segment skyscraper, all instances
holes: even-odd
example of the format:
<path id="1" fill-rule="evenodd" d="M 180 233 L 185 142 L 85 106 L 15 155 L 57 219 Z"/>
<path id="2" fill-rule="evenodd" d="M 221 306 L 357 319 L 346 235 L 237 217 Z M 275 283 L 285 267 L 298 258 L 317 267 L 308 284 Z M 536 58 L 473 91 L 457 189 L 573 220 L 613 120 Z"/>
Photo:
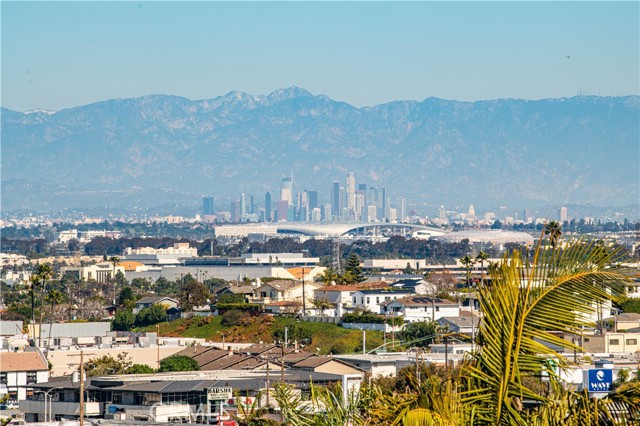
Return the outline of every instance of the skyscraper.
<path id="1" fill-rule="evenodd" d="M 355 212 L 356 187 L 355 177 L 353 172 L 347 172 L 347 208 L 350 213 Z"/>
<path id="2" fill-rule="evenodd" d="M 265 221 L 270 222 L 272 219 L 272 211 L 271 200 L 271 196 L 269 192 L 268 191 L 265 195 Z"/>
<path id="3" fill-rule="evenodd" d="M 341 198 L 340 181 L 333 181 L 332 191 L 331 214 L 334 218 L 338 218 L 340 216 L 342 207 Z"/>
<path id="4" fill-rule="evenodd" d="M 212 197 L 203 197 L 203 201 L 202 212 L 203 217 L 209 215 L 213 215 L 214 213 L 214 198 Z"/>
<path id="5" fill-rule="evenodd" d="M 406 198 L 404 197 L 399 197 L 397 200 L 397 216 L 398 222 L 405 222 L 407 218 L 406 207 Z"/>
<path id="6" fill-rule="evenodd" d="M 291 177 L 284 177 L 282 180 L 280 196 L 280 201 L 286 201 L 289 206 L 293 205 L 293 185 Z"/>
<path id="7" fill-rule="evenodd" d="M 568 208 L 566 207 L 561 207 L 559 213 L 559 218 L 560 222 L 563 222 L 567 220 L 568 216 Z"/>

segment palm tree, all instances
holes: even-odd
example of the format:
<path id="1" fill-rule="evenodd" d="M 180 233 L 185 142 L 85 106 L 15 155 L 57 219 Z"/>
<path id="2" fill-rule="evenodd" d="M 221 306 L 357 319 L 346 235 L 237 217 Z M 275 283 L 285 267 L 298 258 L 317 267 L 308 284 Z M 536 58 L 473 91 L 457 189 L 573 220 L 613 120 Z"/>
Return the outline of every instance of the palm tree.
<path id="1" fill-rule="evenodd" d="M 480 251 L 476 257 L 475 260 L 480 262 L 481 266 L 481 284 L 484 284 L 484 261 L 488 261 L 489 260 L 489 256 L 486 252 Z"/>
<path id="2" fill-rule="evenodd" d="M 35 330 L 35 295 L 39 282 L 39 277 L 35 274 L 30 276 L 29 280 L 30 284 L 29 294 L 31 299 L 31 319 L 32 335 L 34 342 L 36 341 Z"/>
<path id="3" fill-rule="evenodd" d="M 112 303 L 114 307 L 116 304 L 117 282 L 116 277 L 116 268 L 120 260 L 118 256 L 112 256 L 107 260 L 112 263 L 113 267 L 113 272 L 112 276 L 113 284 L 113 301 Z"/>
<path id="4" fill-rule="evenodd" d="M 59 290 L 55 289 L 51 289 L 46 297 L 46 301 L 50 303 L 49 328 L 47 343 L 47 349 L 51 346 L 51 334 L 52 330 L 53 316 L 54 306 L 61 303 L 63 299 L 63 294 Z M 47 350 L 47 356 L 48 357 L 49 350 Z"/>
<path id="5" fill-rule="evenodd" d="M 327 267 L 320 276 L 320 280 L 326 284 L 327 285 L 331 285 L 332 282 L 334 282 L 338 281 L 339 277 L 339 276 L 333 267 Z"/>
<path id="6" fill-rule="evenodd" d="M 35 271 L 37 276 L 41 282 L 41 289 L 40 287 L 41 294 L 40 296 L 41 306 L 39 322 L 39 326 L 40 328 L 38 338 L 38 346 L 41 346 L 41 328 L 43 321 L 44 310 L 45 302 L 46 281 L 50 279 L 53 275 L 53 271 L 50 265 L 44 263 L 42 264 L 38 264 Z"/>
<path id="7" fill-rule="evenodd" d="M 466 282 L 467 288 L 470 288 L 470 279 L 471 269 L 475 263 L 475 260 L 471 258 L 467 255 L 459 259 L 459 260 L 463 266 L 464 264 L 466 271 Z"/>
<path id="8" fill-rule="evenodd" d="M 577 240 L 567 244 L 559 262 L 554 245 L 549 251 L 537 247 L 532 265 L 525 264 L 520 253 L 515 251 L 510 258 L 505 257 L 492 276 L 496 286 L 480 286 L 478 293 L 481 308 L 484 313 L 482 335 L 483 346 L 481 355 L 477 356 L 475 364 L 468 367 L 468 371 L 475 382 L 474 387 L 465 393 L 463 402 L 473 404 L 477 409 L 477 416 L 489 424 L 502 425 L 526 425 L 531 423 L 527 418 L 528 413 L 521 409 L 523 399 L 538 401 L 545 409 L 554 410 L 555 402 L 527 387 L 526 378 L 536 377 L 544 371 L 546 359 L 557 359 L 561 369 L 568 366 L 568 360 L 544 344 L 559 345 L 566 352 L 581 349 L 574 344 L 546 331 L 551 330 L 566 334 L 578 334 L 589 322 L 585 314 L 592 312 L 593 301 L 600 303 L 620 295 L 628 278 L 599 264 L 594 265 L 593 258 L 597 254 L 592 243 L 582 240 Z M 609 249 L 611 259 L 620 258 L 623 252 Z M 558 377 L 549 372 L 552 386 L 558 385 Z"/>
<path id="9" fill-rule="evenodd" d="M 544 229 L 544 235 L 549 235 L 549 241 L 551 246 L 555 249 L 558 240 L 562 234 L 561 225 L 558 221 L 551 221 L 546 223 Z"/>

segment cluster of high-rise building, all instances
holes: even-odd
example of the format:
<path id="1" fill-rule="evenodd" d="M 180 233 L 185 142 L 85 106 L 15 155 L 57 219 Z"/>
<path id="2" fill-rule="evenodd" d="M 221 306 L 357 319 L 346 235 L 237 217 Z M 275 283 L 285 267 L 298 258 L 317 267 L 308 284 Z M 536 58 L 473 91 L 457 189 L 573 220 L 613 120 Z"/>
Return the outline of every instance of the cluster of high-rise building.
<path id="1" fill-rule="evenodd" d="M 205 222 L 226 221 L 235 223 L 246 222 L 345 222 L 349 221 L 380 222 L 391 221 L 404 223 L 408 218 L 405 196 L 399 197 L 392 203 L 385 186 L 370 186 L 365 183 L 357 183 L 354 172 L 348 172 L 344 182 L 334 181 L 331 185 L 329 193 L 322 203 L 318 189 L 306 189 L 295 193 L 293 176 L 287 176 L 282 179 L 279 196 L 276 200 L 269 191 L 264 196 L 264 202 L 257 202 L 253 195 L 240 194 L 240 198 L 230 203 L 229 211 L 214 210 L 214 198 L 210 196 L 203 198 L 202 217 Z"/>

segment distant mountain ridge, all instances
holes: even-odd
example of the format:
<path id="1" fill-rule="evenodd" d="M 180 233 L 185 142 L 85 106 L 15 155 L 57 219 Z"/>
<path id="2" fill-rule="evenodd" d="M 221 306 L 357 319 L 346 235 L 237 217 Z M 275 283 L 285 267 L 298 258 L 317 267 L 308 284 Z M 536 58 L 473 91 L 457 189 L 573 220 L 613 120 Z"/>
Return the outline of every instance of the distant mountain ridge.
<path id="1" fill-rule="evenodd" d="M 219 209 L 228 209 L 227 199 L 236 199 L 242 191 L 261 199 L 267 190 L 277 197 L 282 175 L 294 172 L 294 190 L 319 189 L 321 200 L 328 200 L 331 182 L 339 179 L 344 185 L 346 171 L 355 171 L 357 182 L 385 186 L 393 198 L 403 195 L 417 205 L 463 203 L 529 206 L 545 204 L 588 203 L 596 205 L 627 205 L 639 202 L 640 97 L 582 97 L 534 100 L 507 99 L 467 102 L 428 98 L 423 101 L 397 101 L 371 107 L 358 108 L 293 86 L 260 97 L 237 91 L 213 99 L 191 100 L 179 96 L 149 95 L 136 98 L 108 100 L 54 112 L 36 110 L 24 113 L 1 108 L 2 140 L 2 209 L 59 209 L 65 207 L 102 206 L 151 207 L 157 202 L 198 203 L 201 195 L 216 196 Z"/>

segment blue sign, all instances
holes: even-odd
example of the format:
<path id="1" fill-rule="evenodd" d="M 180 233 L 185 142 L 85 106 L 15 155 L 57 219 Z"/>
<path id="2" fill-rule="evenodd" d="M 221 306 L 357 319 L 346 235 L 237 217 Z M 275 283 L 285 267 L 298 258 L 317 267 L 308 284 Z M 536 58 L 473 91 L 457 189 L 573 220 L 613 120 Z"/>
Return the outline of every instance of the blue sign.
<path id="1" fill-rule="evenodd" d="M 589 369 L 588 372 L 588 392 L 607 392 L 611 391 L 612 384 L 613 380 L 613 373 L 612 369 Z"/>
<path id="2" fill-rule="evenodd" d="M 116 406 L 111 405 L 109 406 L 108 407 L 108 412 L 111 413 L 116 413 L 118 411 L 118 407 Z"/>

